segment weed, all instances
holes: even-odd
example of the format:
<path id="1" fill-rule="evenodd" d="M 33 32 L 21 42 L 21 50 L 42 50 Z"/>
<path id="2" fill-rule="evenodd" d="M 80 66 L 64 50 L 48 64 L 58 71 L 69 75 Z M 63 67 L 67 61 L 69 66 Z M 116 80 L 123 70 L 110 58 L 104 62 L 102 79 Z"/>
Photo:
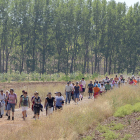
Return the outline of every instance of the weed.
<path id="1" fill-rule="evenodd" d="M 109 129 L 107 126 L 103 126 L 99 124 L 97 128 L 97 130 L 101 133 L 106 133 L 110 130 Z"/>
<path id="2" fill-rule="evenodd" d="M 128 121 L 129 125 L 131 125 L 131 121 L 129 119 Z"/>
<path id="3" fill-rule="evenodd" d="M 133 136 L 130 134 L 125 134 L 124 138 L 120 139 L 123 140 L 128 140 Z"/>
<path id="4" fill-rule="evenodd" d="M 116 124 L 114 124 L 114 126 L 110 129 L 115 130 L 120 130 L 124 128 L 124 125 L 120 123 Z"/>
<path id="5" fill-rule="evenodd" d="M 110 131 L 107 131 L 104 135 L 103 133 L 103 137 L 105 137 L 105 140 L 111 140 L 118 139 L 119 135 L 120 134 L 116 134 L 115 132 L 108 130 Z"/>

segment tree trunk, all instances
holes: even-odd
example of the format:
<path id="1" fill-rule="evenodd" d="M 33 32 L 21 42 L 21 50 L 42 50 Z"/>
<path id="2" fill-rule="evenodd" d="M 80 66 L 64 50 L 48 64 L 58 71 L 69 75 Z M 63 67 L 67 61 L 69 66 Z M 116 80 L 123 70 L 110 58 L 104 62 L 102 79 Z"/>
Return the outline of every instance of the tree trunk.
<path id="1" fill-rule="evenodd" d="M 1 61 L 1 48 L 0 50 L 0 74 L 2 72 L 2 68 Z"/>
<path id="2" fill-rule="evenodd" d="M 43 53 L 43 59 L 42 70 L 42 74 L 46 73 L 45 72 L 45 54 L 46 50 L 45 49 L 45 45 L 43 45 L 43 50 L 42 55 Z"/>
<path id="3" fill-rule="evenodd" d="M 4 73 L 4 65 L 5 67 L 4 62 L 4 54 L 5 48 L 3 46 L 3 68 L 2 72 Z"/>
<path id="4" fill-rule="evenodd" d="M 8 62 L 9 56 L 8 47 L 6 47 L 6 74 L 8 71 Z"/>

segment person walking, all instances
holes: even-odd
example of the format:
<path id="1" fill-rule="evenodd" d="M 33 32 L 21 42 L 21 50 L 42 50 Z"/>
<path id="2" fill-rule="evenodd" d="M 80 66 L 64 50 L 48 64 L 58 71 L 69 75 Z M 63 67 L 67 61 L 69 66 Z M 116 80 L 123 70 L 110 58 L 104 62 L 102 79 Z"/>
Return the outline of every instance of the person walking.
<path id="1" fill-rule="evenodd" d="M 10 111 L 12 108 L 12 120 L 14 120 L 14 117 L 15 107 L 17 104 L 17 96 L 15 92 L 14 94 L 14 89 L 10 89 L 10 94 L 9 94 L 7 99 L 8 103 L 8 108 L 7 106 L 8 112 L 8 119 L 6 120 L 10 120 Z"/>
<path id="2" fill-rule="evenodd" d="M 72 90 L 72 86 L 69 85 L 69 81 L 65 87 L 66 100 L 65 104 L 66 103 L 67 105 L 67 101 L 70 105 L 71 97 L 71 93 L 73 89 Z"/>
<path id="3" fill-rule="evenodd" d="M 94 98 L 95 100 L 98 96 L 100 92 L 100 89 L 96 83 L 96 86 L 93 88 L 94 92 Z"/>
<path id="4" fill-rule="evenodd" d="M 0 92 L 0 118 L 2 118 L 4 114 L 5 104 L 6 95 L 2 92 L 4 91 L 2 89 Z"/>
<path id="5" fill-rule="evenodd" d="M 52 97 L 52 95 L 50 91 L 47 95 L 47 98 L 45 99 L 44 108 L 46 107 L 46 116 L 52 114 L 54 109 L 53 109 L 55 105 L 55 99 L 56 98 Z"/>
<path id="6" fill-rule="evenodd" d="M 105 90 L 107 91 L 111 89 L 111 84 L 110 86 L 109 80 L 105 86 Z"/>
<path id="7" fill-rule="evenodd" d="M 74 91 L 75 100 L 75 104 L 78 104 L 79 96 L 80 91 L 80 87 L 78 82 L 76 82 L 76 86 L 74 87 L 75 93 Z"/>
<path id="8" fill-rule="evenodd" d="M 55 96 L 55 110 L 60 110 L 61 109 L 62 111 L 62 107 L 64 103 L 64 98 L 61 93 L 62 92 L 57 92 L 57 96 Z"/>
<path id="9" fill-rule="evenodd" d="M 25 90 L 22 90 L 22 94 L 21 94 L 20 99 L 20 101 L 23 96 L 24 96 Z M 22 112 L 22 116 L 24 116 L 23 110 Z M 20 103 L 19 101 L 19 105 L 20 107 Z"/>
<path id="10" fill-rule="evenodd" d="M 81 83 L 83 87 L 82 88 L 82 94 L 84 97 L 84 95 L 86 88 L 86 80 L 85 82 L 84 78 L 82 78 Z"/>
<path id="11" fill-rule="evenodd" d="M 7 89 L 6 93 L 5 104 L 5 106 L 6 116 L 8 116 L 8 112 L 7 107 L 8 107 L 8 103 L 7 98 L 8 100 L 9 91 Z"/>
<path id="12" fill-rule="evenodd" d="M 92 82 L 91 80 L 89 85 L 88 83 L 88 88 L 89 98 L 87 99 L 92 99 L 93 95 L 92 96 L 93 92 L 93 87 L 94 87 L 92 83 Z"/>
<path id="13" fill-rule="evenodd" d="M 29 98 L 27 94 L 28 93 L 24 91 L 23 96 L 20 97 L 20 101 L 19 108 L 22 107 L 23 120 L 25 120 L 28 107 L 30 108 L 30 103 Z"/>
<path id="14" fill-rule="evenodd" d="M 33 103 L 34 101 L 34 111 L 35 121 L 38 117 L 39 120 L 40 111 L 41 103 L 41 98 L 39 97 L 39 93 L 37 92 L 35 92 L 35 95 L 32 101 Z"/>

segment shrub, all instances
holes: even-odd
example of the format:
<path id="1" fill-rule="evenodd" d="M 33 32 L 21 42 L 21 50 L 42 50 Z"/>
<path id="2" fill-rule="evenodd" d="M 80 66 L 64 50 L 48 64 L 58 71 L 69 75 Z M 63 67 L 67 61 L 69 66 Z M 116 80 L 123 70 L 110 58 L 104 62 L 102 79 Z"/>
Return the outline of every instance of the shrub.
<path id="1" fill-rule="evenodd" d="M 115 130 L 120 130 L 124 128 L 124 125 L 120 123 L 116 124 L 114 124 L 114 126 L 110 129 Z"/>
<path id="2" fill-rule="evenodd" d="M 109 129 L 107 126 L 103 126 L 99 124 L 97 128 L 97 130 L 101 133 L 106 133 L 110 130 Z"/>
<path id="3" fill-rule="evenodd" d="M 140 103 L 136 103 L 133 107 L 133 112 L 140 112 Z"/>
<path id="4" fill-rule="evenodd" d="M 115 117 L 123 117 L 132 113 L 133 112 L 133 108 L 132 105 L 128 104 L 126 105 L 121 107 L 117 109 L 117 110 L 114 114 Z"/>
<path id="5" fill-rule="evenodd" d="M 103 135 L 105 138 L 105 140 L 111 140 L 118 139 L 119 135 L 120 134 L 116 134 L 115 132 L 108 130 L 110 131 L 108 131 L 104 134 Z"/>

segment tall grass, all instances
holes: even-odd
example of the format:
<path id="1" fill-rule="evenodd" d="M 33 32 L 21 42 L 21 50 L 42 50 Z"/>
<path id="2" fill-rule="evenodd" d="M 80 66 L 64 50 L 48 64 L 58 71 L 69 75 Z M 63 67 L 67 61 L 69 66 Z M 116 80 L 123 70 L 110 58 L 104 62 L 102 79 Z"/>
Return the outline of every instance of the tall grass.
<path id="1" fill-rule="evenodd" d="M 55 112 L 49 117 L 44 117 L 37 121 L 34 121 L 26 126 L 25 126 L 18 131 L 14 133 L 10 133 L 5 136 L 3 134 L 2 139 L 21 140 L 28 139 L 28 140 L 32 139 L 37 140 L 72 140 L 79 139 L 79 135 L 85 133 L 90 129 L 110 116 L 112 116 L 117 109 L 121 106 L 128 104 L 132 104 L 132 105 L 140 101 L 140 87 L 136 86 L 128 86 L 128 85 L 122 87 L 118 89 L 115 89 L 101 96 L 96 100 L 95 101 L 91 100 L 86 100 L 88 99 L 82 101 L 81 104 L 77 105 L 64 106 L 63 110 L 59 112 Z M 42 94 L 42 98 L 45 94 L 45 91 L 43 96 Z M 45 90 L 45 86 L 44 88 L 44 92 Z M 26 121 L 25 124 L 27 123 Z"/>

